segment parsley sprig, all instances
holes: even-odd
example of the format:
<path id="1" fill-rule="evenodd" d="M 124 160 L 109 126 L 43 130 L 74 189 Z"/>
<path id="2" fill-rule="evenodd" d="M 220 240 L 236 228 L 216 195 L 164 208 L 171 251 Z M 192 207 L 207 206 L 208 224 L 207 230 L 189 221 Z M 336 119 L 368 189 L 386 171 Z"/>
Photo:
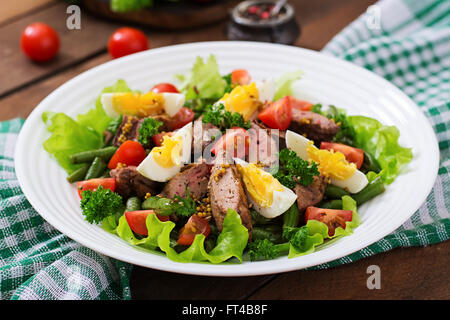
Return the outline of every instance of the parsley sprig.
<path id="1" fill-rule="evenodd" d="M 282 184 L 291 189 L 295 187 L 296 183 L 299 183 L 305 186 L 309 185 L 313 182 L 314 176 L 318 176 L 319 174 L 318 168 L 316 162 L 309 162 L 299 158 L 295 152 L 285 148 L 279 152 L 279 167 L 277 167 L 278 171 L 274 173 L 274 177 Z"/>
<path id="2" fill-rule="evenodd" d="M 210 105 L 206 107 L 203 115 L 202 122 L 205 123 L 211 123 L 219 128 L 223 131 L 230 128 L 235 127 L 240 127 L 248 130 L 251 126 L 251 121 L 245 121 L 242 115 L 236 112 L 231 112 L 225 109 L 225 107 L 222 103 L 217 105 Z"/>
<path id="3" fill-rule="evenodd" d="M 151 137 L 155 135 L 159 132 L 159 127 L 163 125 L 163 122 L 160 121 L 153 118 L 145 118 L 140 127 L 138 131 L 139 131 L 139 135 L 138 142 L 145 146 L 149 144 L 150 142 Z"/>
<path id="4" fill-rule="evenodd" d="M 96 191 L 87 190 L 83 191 L 81 200 L 80 205 L 83 214 L 86 220 L 90 223 L 97 223 L 101 222 L 105 218 L 115 214 L 123 208 L 122 198 L 119 194 L 115 193 L 109 189 L 105 189 L 100 185 Z"/>

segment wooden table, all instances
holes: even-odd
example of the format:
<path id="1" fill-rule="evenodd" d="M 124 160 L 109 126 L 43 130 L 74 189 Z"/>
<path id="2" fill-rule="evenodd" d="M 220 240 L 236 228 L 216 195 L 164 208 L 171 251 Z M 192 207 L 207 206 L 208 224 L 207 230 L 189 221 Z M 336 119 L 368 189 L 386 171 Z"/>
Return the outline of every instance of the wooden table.
<path id="1" fill-rule="evenodd" d="M 406 248 L 397 249 L 346 265 L 322 271 L 298 271 L 275 275 L 233 278 L 190 276 L 170 273 L 135 267 L 131 279 L 132 294 L 134 299 L 449 299 L 450 266 L 450 241 L 426 247 Z M 78 74 L 111 59 L 106 51 L 106 43 L 109 36 L 119 25 L 97 19 L 82 10 L 82 30 L 67 30 L 66 25 L 66 4 L 53 0 L 22 0 L 18 2 L 3 1 L 0 5 L 0 69 L 2 73 L 0 80 L 0 121 L 18 117 L 25 118 L 42 99 L 61 84 Z M 290 1 L 295 7 L 303 32 L 296 45 L 319 51 L 335 34 L 366 10 L 373 0 L 298 1 Z M 19 41 L 20 33 L 26 25 L 40 20 L 51 25 L 59 32 L 61 39 L 61 51 L 56 60 L 43 64 L 32 63 L 20 52 Z M 180 43 L 215 40 L 224 40 L 224 22 L 203 28 L 177 32 L 145 30 L 153 48 Z M 366 284 L 369 265 L 378 265 L 381 269 L 381 290 L 368 290 Z"/>

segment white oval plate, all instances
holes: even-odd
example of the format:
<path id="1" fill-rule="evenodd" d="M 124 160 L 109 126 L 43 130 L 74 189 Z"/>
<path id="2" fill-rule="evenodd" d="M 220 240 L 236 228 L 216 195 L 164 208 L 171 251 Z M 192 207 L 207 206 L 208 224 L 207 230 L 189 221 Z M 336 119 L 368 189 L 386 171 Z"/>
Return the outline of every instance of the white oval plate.
<path id="1" fill-rule="evenodd" d="M 343 257 L 366 247 L 394 231 L 414 213 L 425 200 L 433 185 L 437 174 L 439 154 L 435 135 L 428 121 L 413 101 L 392 84 L 371 72 L 347 62 L 313 51 L 287 46 L 262 43 L 242 42 L 204 42 L 154 49 L 111 61 L 87 71 L 64 84 L 45 98 L 29 116 L 19 136 L 15 157 L 16 172 L 24 193 L 34 208 L 54 227 L 74 240 L 96 251 L 117 259 L 141 266 L 178 273 L 217 276 L 248 276 L 283 272 L 300 269 L 328 262 Z M 204 263 L 192 263 L 186 264 L 173 262 L 163 255 L 149 252 L 129 245 L 120 238 L 84 221 L 75 188 L 66 181 L 67 174 L 41 146 L 49 135 L 41 119 L 42 111 L 63 112 L 73 117 L 92 108 L 101 89 L 116 82 L 120 78 L 125 79 L 131 88 L 146 91 L 158 82 L 173 82 L 175 73 L 187 73 L 197 56 L 207 57 L 210 53 L 216 55 L 221 73 L 225 74 L 236 68 L 246 68 L 254 79 L 275 78 L 286 72 L 300 69 L 304 71 L 303 79 L 296 83 L 296 95 L 318 102 L 333 104 L 347 110 L 349 114 L 368 115 L 388 125 L 395 125 L 401 132 L 400 142 L 403 146 L 412 147 L 414 158 L 407 171 L 398 177 L 381 196 L 361 206 L 359 213 L 363 222 L 352 235 L 323 245 L 314 253 L 297 258 L 289 259 L 282 257 L 275 260 L 237 264 L 226 263 L 219 265 Z"/>

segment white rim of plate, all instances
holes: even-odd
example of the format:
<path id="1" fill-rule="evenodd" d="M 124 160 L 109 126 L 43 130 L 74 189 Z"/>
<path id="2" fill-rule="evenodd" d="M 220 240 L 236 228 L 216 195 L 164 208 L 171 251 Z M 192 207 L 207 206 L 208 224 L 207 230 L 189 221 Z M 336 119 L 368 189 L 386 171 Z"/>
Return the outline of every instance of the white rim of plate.
<path id="1" fill-rule="evenodd" d="M 177 273 L 210 276 L 245 276 L 269 274 L 292 271 L 310 267 L 332 261 L 358 251 L 378 241 L 398 228 L 413 214 L 417 211 L 431 191 L 438 172 L 439 160 L 439 150 L 436 136 L 428 120 L 416 104 L 398 88 L 383 78 L 370 71 L 344 60 L 312 50 L 284 45 L 242 41 L 215 41 L 213 42 L 202 42 L 176 45 L 148 50 L 107 62 L 84 72 L 68 81 L 53 91 L 34 109 L 25 122 L 18 139 L 15 152 L 15 163 L 16 173 L 21 187 L 26 197 L 30 203 L 44 219 L 61 232 L 82 245 L 113 258 L 130 263 L 159 270 Z M 408 216 L 375 234 L 368 240 L 343 248 L 338 252 L 330 252 L 322 257 L 319 251 L 295 259 L 279 259 L 238 264 L 221 264 L 217 265 L 205 263 L 176 263 L 165 257 L 163 262 L 145 261 L 142 256 L 136 257 L 123 252 L 117 252 L 110 250 L 104 245 L 89 241 L 73 232 L 65 225 L 61 225 L 53 216 L 47 212 L 42 202 L 26 180 L 26 141 L 28 137 L 33 135 L 33 128 L 37 125 L 44 125 L 41 120 L 41 114 L 48 109 L 47 101 L 59 95 L 76 83 L 82 83 L 92 75 L 115 66 L 124 65 L 132 61 L 146 56 L 150 57 L 182 50 L 194 49 L 209 54 L 208 48 L 234 50 L 245 48 L 256 49 L 262 52 L 276 50 L 287 53 L 298 53 L 307 57 L 311 57 L 344 67 L 350 71 L 363 76 L 391 90 L 407 104 L 418 121 L 422 123 L 421 134 L 427 138 L 430 156 L 435 158 L 428 164 L 428 171 L 434 179 L 428 179 L 422 187 L 423 192 L 418 196 L 414 197 L 409 204 Z M 139 255 L 138 250 L 123 242 L 134 250 L 135 255 Z M 106 232 L 99 227 L 99 232 Z M 152 253 L 142 252 L 147 255 Z M 345 238 L 355 236 L 351 235 Z"/>

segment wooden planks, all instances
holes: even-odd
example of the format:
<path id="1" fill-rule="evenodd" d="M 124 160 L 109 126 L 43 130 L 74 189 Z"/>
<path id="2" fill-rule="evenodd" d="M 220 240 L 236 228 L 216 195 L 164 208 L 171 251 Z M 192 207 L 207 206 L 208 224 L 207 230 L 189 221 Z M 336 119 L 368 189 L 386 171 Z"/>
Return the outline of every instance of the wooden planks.
<path id="1" fill-rule="evenodd" d="M 205 277 L 176 274 L 138 267 L 134 268 L 131 280 L 131 288 L 134 299 L 358 299 L 448 299 L 448 266 L 450 262 L 450 241 L 424 248 L 404 248 L 377 255 L 351 264 L 320 271 L 298 271 L 277 275 L 236 278 Z M 0 67 L 4 75 L 0 79 L 0 120 L 27 116 L 44 97 L 63 83 L 80 73 L 111 59 L 106 52 L 106 43 L 109 36 L 120 24 L 99 20 L 82 11 L 82 31 L 70 31 L 65 28 L 66 4 L 52 0 L 21 0 L 19 4 L 0 4 Z M 292 0 L 303 31 L 296 45 L 319 50 L 338 32 L 361 14 L 375 0 L 354 0 L 342 1 L 318 0 L 314 1 Z M 62 42 L 61 53 L 57 60 L 44 64 L 33 64 L 21 54 L 18 42 L 21 31 L 28 24 L 37 20 L 47 22 L 59 31 Z M 161 31 L 144 29 L 153 48 L 180 43 L 217 40 L 225 40 L 223 30 L 225 23 L 221 22 L 207 27 L 180 31 Z M 382 290 L 367 290 L 367 267 L 373 264 L 380 266 L 382 274 Z"/>
<path id="2" fill-rule="evenodd" d="M 26 14 L 32 11 L 49 4 L 56 2 L 56 0 L 21 0 L 19 1 L 4 1 L 0 2 L 0 25 L 17 17 L 21 15 Z"/>
<path id="3" fill-rule="evenodd" d="M 426 247 L 400 248 L 364 259 L 351 264 L 330 269 L 314 271 L 300 271 L 281 274 L 277 278 L 251 296 L 250 299 L 315 299 L 319 300 L 334 299 L 448 299 L 450 295 L 448 287 L 450 276 L 448 269 L 450 262 L 450 241 L 440 243 Z M 376 265 L 380 267 L 381 273 L 381 290 L 368 290 L 366 283 L 368 278 L 367 267 L 371 265 Z"/>

